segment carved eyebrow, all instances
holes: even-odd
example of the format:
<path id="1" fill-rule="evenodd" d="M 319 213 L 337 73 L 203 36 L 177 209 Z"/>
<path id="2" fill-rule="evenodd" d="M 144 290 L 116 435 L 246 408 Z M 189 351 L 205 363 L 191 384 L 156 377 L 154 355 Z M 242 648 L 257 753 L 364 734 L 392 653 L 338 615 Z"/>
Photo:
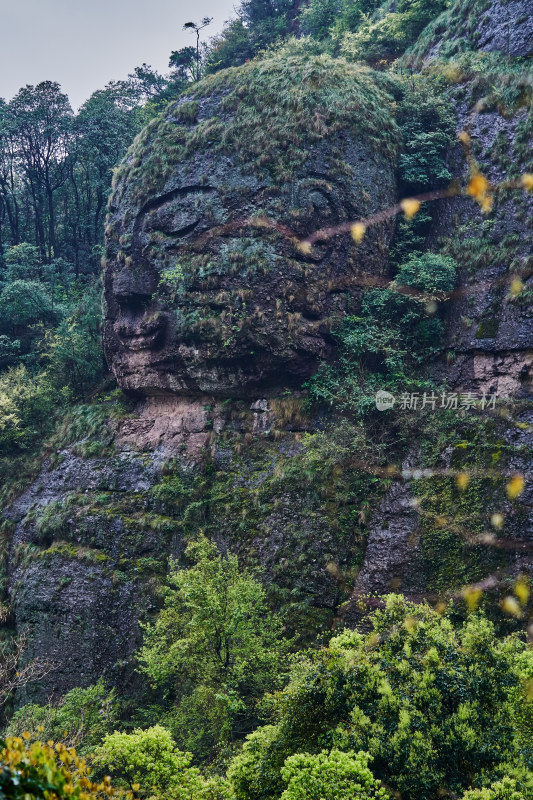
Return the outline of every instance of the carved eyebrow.
<path id="1" fill-rule="evenodd" d="M 192 193 L 199 193 L 208 194 L 216 191 L 215 187 L 202 185 L 190 185 L 192 186 L 181 187 L 177 188 L 158 197 L 147 201 L 140 211 L 137 218 L 139 219 L 149 212 L 154 210 L 179 197 L 182 197 Z"/>

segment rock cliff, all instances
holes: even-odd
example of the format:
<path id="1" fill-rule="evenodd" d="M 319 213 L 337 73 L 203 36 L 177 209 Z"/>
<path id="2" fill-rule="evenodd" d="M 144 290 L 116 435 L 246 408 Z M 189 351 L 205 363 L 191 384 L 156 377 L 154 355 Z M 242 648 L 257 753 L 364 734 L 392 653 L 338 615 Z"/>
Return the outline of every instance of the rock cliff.
<path id="1" fill-rule="evenodd" d="M 123 687 L 135 686 L 132 655 L 140 641 L 139 622 L 159 609 L 169 556 L 182 560 L 185 542 L 201 529 L 248 564 L 262 569 L 273 606 L 285 608 L 293 628 L 304 640 L 340 618 L 357 619 L 360 599 L 394 589 L 432 598 L 490 578 L 492 588 L 533 565 L 532 303 L 531 196 L 501 192 L 488 216 L 463 197 L 438 202 L 425 246 L 453 256 L 461 268 L 459 287 L 448 305 L 445 354 L 428 368 L 433 380 L 450 390 L 494 393 L 514 399 L 505 416 L 458 414 L 455 422 L 430 416 L 412 423 L 393 470 L 380 455 L 399 430 L 384 411 L 366 441 L 357 422 L 349 425 L 330 410 L 308 410 L 300 387 L 321 361 L 335 358 L 334 326 L 347 314 L 358 314 L 364 279 L 392 278 L 388 254 L 395 227 L 387 222 L 371 228 L 359 248 L 348 235 L 328 240 L 309 253 L 295 241 L 314 230 L 369 215 L 396 201 L 396 158 L 401 149 L 393 96 L 369 69 L 339 59 L 288 52 L 204 79 L 141 133 L 117 173 L 109 213 L 105 267 L 105 346 L 109 364 L 129 401 L 110 396 L 84 411 L 86 434 L 57 441 L 34 480 L 5 514 L 13 532 L 8 567 L 9 590 L 18 628 L 29 630 L 28 656 L 39 655 L 55 665 L 51 673 L 19 699 L 45 699 L 105 675 Z M 526 0 L 493 3 L 457 3 L 425 31 L 407 60 L 418 69 L 439 70 L 460 131 L 468 130 L 481 169 L 493 183 L 532 170 L 531 84 L 512 60 L 531 55 L 531 17 Z M 467 166 L 460 145 L 451 144 L 447 161 L 454 178 L 464 180 Z M 515 471 L 527 476 L 526 490 L 515 503 L 508 499 L 504 485 Z M 456 475 L 477 465 L 466 491 L 457 489 Z M 493 75 L 491 52 L 504 49 L 505 64 Z M 503 531 L 490 526 L 493 509 L 506 519 Z M 438 61 L 456 51 L 460 64 Z"/>

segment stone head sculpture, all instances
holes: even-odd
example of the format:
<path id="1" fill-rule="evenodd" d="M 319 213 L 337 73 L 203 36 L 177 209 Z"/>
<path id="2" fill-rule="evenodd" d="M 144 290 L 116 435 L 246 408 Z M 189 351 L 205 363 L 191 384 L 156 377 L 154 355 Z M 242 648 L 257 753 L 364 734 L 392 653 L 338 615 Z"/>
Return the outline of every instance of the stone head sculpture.
<path id="1" fill-rule="evenodd" d="M 136 139 L 115 177 L 106 233 L 105 298 L 106 314 L 104 336 L 107 357 L 122 389 L 144 394 L 171 393 L 237 397 L 303 381 L 333 349 L 332 328 L 343 315 L 356 309 L 363 273 L 378 275 L 383 272 L 391 225 L 373 226 L 358 247 L 347 233 L 318 243 L 309 251 L 298 247 L 298 240 L 315 230 L 363 217 L 394 203 L 394 157 L 397 138 L 388 96 L 374 84 L 370 70 L 325 56 L 310 56 L 289 47 L 277 54 L 204 79 L 147 126 Z"/>

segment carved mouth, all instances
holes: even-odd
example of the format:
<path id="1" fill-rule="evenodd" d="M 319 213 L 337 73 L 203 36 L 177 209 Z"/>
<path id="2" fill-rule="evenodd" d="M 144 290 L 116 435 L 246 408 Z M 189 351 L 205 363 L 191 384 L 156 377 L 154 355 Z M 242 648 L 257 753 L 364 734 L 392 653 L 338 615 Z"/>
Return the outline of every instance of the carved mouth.
<path id="1" fill-rule="evenodd" d="M 159 318 L 139 324 L 133 324 L 130 322 L 122 322 L 115 324 L 114 328 L 117 335 L 123 346 L 130 350 L 137 351 L 154 349 L 161 343 L 166 325 L 165 318 L 157 317 Z"/>

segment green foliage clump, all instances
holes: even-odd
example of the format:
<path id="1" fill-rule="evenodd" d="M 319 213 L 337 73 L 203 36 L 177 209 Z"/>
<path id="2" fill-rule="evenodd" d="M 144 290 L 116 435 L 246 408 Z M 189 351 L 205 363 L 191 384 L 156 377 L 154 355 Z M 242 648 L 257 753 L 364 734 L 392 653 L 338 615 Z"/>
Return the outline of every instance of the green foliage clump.
<path id="1" fill-rule="evenodd" d="M 407 391 L 407 387 L 415 381 L 414 370 L 440 351 L 444 325 L 436 310 L 436 302 L 452 290 L 456 280 L 457 267 L 450 257 L 429 253 L 412 255 L 399 269 L 395 279 L 387 289 L 371 289 L 364 295 L 359 316 L 348 316 L 335 331 L 339 349 L 337 360 L 330 364 L 323 363 L 307 384 L 310 401 L 317 404 L 326 403 L 340 410 L 355 412 L 358 416 L 367 414 L 374 405 L 375 392 L 379 389 Z"/>
<path id="2" fill-rule="evenodd" d="M 50 740 L 46 745 L 39 741 L 29 742 L 29 732 L 24 732 L 23 737 L 7 737 L 6 741 L 0 741 L 0 795 L 7 800 L 48 800 L 53 797 L 59 800 L 95 800 L 99 798 L 112 796 L 115 792 L 108 778 L 97 784 L 88 777 L 91 773 L 84 759 L 80 758 L 74 748 L 68 748 L 60 742 L 56 744 Z M 133 800 L 133 794 L 127 791 L 125 800 Z"/>
<path id="3" fill-rule="evenodd" d="M 236 18 L 227 22 L 221 34 L 211 39 L 206 59 L 206 72 L 210 73 L 230 67 L 241 65 L 253 58 L 267 47 L 277 44 L 289 35 L 294 26 L 296 10 L 293 0 L 241 0 Z"/>
<path id="4" fill-rule="evenodd" d="M 14 451 L 16 452 L 31 447 L 49 430 L 50 422 L 58 401 L 58 395 L 45 373 L 37 381 L 22 363 L 16 367 L 12 367 L 0 374 L 0 451 L 4 454 Z"/>
<path id="5" fill-rule="evenodd" d="M 532 708 L 526 690 L 532 667 L 532 654 L 526 643 L 514 635 L 498 641 L 491 623 L 477 614 L 455 629 L 449 616 L 442 616 L 428 606 L 408 603 L 399 595 L 388 596 L 385 609 L 374 612 L 371 617 L 372 629 L 367 635 L 348 630 L 333 638 L 328 646 L 300 660 L 286 689 L 272 697 L 272 725 L 257 729 L 230 766 L 229 775 L 237 800 L 265 800 L 279 796 L 283 790 L 283 768 L 287 758 L 296 753 L 316 754 L 332 748 L 347 752 L 363 750 L 371 755 L 373 776 L 411 800 L 427 800 L 439 797 L 443 792 L 459 794 L 478 785 L 489 784 L 509 762 L 523 767 L 525 776 L 533 753 L 531 735 Z"/>
<path id="6" fill-rule="evenodd" d="M 388 793 L 374 778 L 368 766 L 369 757 L 367 753 L 343 752 L 333 748 L 331 752 L 323 751 L 317 754 L 301 753 L 288 757 L 281 771 L 282 780 L 288 785 L 281 795 L 281 800 L 338 800 L 339 796 L 346 800 L 386 800 Z"/>
<path id="7" fill-rule="evenodd" d="M 101 298 L 99 289 L 94 285 L 85 292 L 82 300 L 72 309 L 72 313 L 63 319 L 54 331 L 49 332 L 46 341 L 46 356 L 48 364 L 47 373 L 56 386 L 67 387 L 71 396 L 76 399 L 86 400 L 90 391 L 102 379 L 104 372 L 104 362 L 101 341 Z"/>
<path id="8" fill-rule="evenodd" d="M 169 723 L 179 743 L 204 758 L 209 757 L 214 747 L 229 742 L 238 729 L 247 729 L 257 718 L 257 704 L 264 692 L 279 683 L 283 675 L 283 654 L 287 648 L 281 637 L 282 629 L 278 616 L 269 612 L 264 587 L 247 572 L 240 570 L 236 555 L 220 555 L 215 545 L 202 536 L 187 547 L 187 556 L 196 563 L 186 569 L 172 568 L 165 605 L 154 625 L 145 627 L 145 642 L 139 654 L 141 669 L 155 686 L 163 687 L 175 703 L 169 717 Z"/>
<path id="9" fill-rule="evenodd" d="M 105 735 L 113 731 L 118 722 L 119 712 L 118 698 L 114 689 L 109 690 L 102 680 L 87 688 L 76 687 L 64 695 L 58 703 L 45 705 L 29 704 L 23 706 L 15 712 L 8 725 L 7 736 L 21 736 L 26 730 L 34 740 L 41 736 L 44 740 L 52 739 L 75 749 L 82 755 L 87 755 L 100 743 Z"/>
<path id="10" fill-rule="evenodd" d="M 355 31 L 377 8 L 381 4 L 381 0 L 310 0 L 301 13 L 299 19 L 302 32 L 320 40 L 328 39 L 330 36 L 334 39 L 343 33 Z"/>
<path id="11" fill-rule="evenodd" d="M 103 767 L 115 777 L 118 783 L 124 785 L 141 797 L 171 798 L 171 800 L 215 800 L 223 795 L 224 782 L 221 778 L 217 781 L 204 779 L 198 769 L 190 766 L 192 754 L 178 751 L 169 731 L 158 724 L 145 730 L 137 729 L 130 733 L 115 732 L 106 735 L 103 742 L 94 752 L 92 759 L 95 765 Z"/>
<path id="12" fill-rule="evenodd" d="M 27 242 L 8 248 L 5 255 L 6 268 L 0 277 L 0 304 L 2 311 L 0 326 L 0 366 L 6 367 L 0 374 L 0 458 L 19 453 L 37 445 L 52 428 L 56 411 L 77 399 L 86 399 L 91 390 L 102 380 L 104 365 L 101 341 L 101 291 L 97 282 L 76 283 L 69 271 L 69 265 L 60 258 L 47 263 L 43 262 L 36 247 Z"/>
<path id="13" fill-rule="evenodd" d="M 480 789 L 473 789 L 468 791 L 463 795 L 462 800 L 526 800 L 526 796 L 519 788 L 516 781 L 506 776 L 503 780 L 495 782 L 492 786 Z"/>
<path id="14" fill-rule="evenodd" d="M 401 55 L 408 47 L 414 43 L 424 28 L 447 7 L 449 0 L 400 0 L 396 3 L 385 2 L 370 18 L 363 16 L 354 31 L 346 33 L 342 42 L 341 53 L 355 60 L 365 60 L 371 63 L 382 61 L 391 61 Z"/>

